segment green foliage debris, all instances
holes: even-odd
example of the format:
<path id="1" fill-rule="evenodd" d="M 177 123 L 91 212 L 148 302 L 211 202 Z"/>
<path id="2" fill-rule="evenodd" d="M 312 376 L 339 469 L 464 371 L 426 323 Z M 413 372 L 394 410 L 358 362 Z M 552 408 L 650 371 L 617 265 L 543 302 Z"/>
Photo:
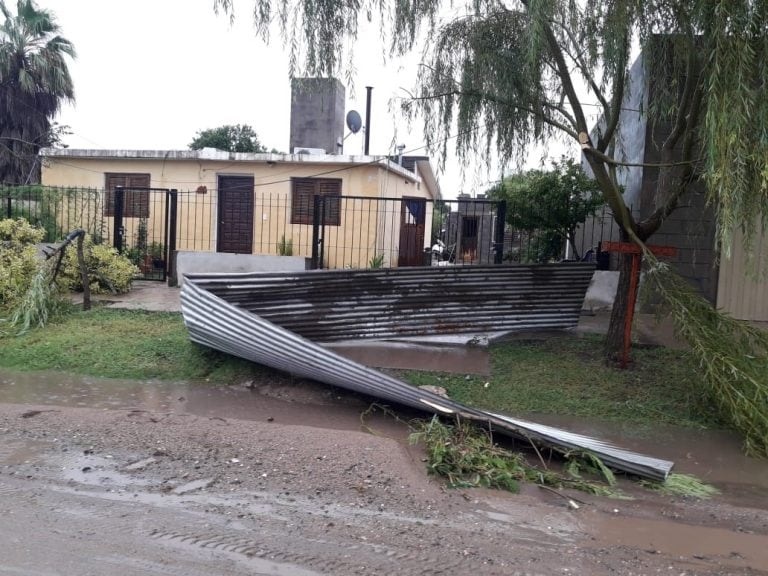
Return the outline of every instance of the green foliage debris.
<path id="1" fill-rule="evenodd" d="M 0 219 L 0 312 L 14 309 L 23 299 L 33 279 L 38 271 L 39 263 L 35 243 L 42 241 L 44 231 L 31 225 L 24 219 Z"/>
<path id="2" fill-rule="evenodd" d="M 616 487 L 617 481 L 613 472 L 594 454 L 583 451 L 573 451 L 560 454 L 563 462 L 559 471 L 547 466 L 542 460 L 540 464 L 532 464 L 531 459 L 522 453 L 499 446 L 487 431 L 476 424 L 460 420 L 448 425 L 436 416 L 430 420 L 417 422 L 411 425 L 415 430 L 410 437 L 411 443 L 424 443 L 427 456 L 427 466 L 430 473 L 445 478 L 449 486 L 454 488 L 475 487 L 496 488 L 517 493 L 521 482 L 530 482 L 552 489 L 573 489 L 596 495 L 618 498 L 628 498 Z M 704 483 L 694 476 L 685 474 L 670 474 L 664 483 L 640 480 L 639 484 L 649 489 L 672 495 L 702 498 L 709 498 L 719 493 L 718 489 Z"/>
<path id="3" fill-rule="evenodd" d="M 139 269 L 131 262 L 129 258 L 118 253 L 115 248 L 101 244 L 95 244 L 92 237 L 87 235 L 84 241 L 84 257 L 92 294 L 125 293 L 129 291 L 134 277 L 140 273 Z M 73 291 L 82 291 L 83 287 L 77 257 L 75 245 L 70 245 L 67 249 L 59 276 L 56 280 L 63 289 Z"/>
<path id="4" fill-rule="evenodd" d="M 713 486 L 706 484 L 694 476 L 686 474 L 670 474 L 664 483 L 647 482 L 641 482 L 644 486 L 652 490 L 658 491 L 666 494 L 706 499 L 721 493 L 718 489 Z"/>
<path id="5" fill-rule="evenodd" d="M 753 456 L 768 457 L 768 333 L 746 322 L 735 319 L 719 311 L 701 297 L 681 278 L 672 272 L 666 264 L 658 262 L 649 256 L 646 277 L 649 285 L 660 294 L 672 317 L 677 333 L 690 345 L 690 355 L 697 365 L 697 372 L 706 395 L 718 408 L 724 419 L 744 437 L 745 452 Z"/>
<path id="6" fill-rule="evenodd" d="M 416 423 L 415 430 L 410 436 L 411 443 L 423 442 L 427 453 L 427 466 L 430 473 L 446 478 L 450 487 L 479 487 L 496 488 L 514 492 L 518 491 L 520 482 L 531 482 L 554 488 L 571 488 L 594 494 L 610 496 L 620 494 L 614 487 L 615 481 L 613 474 L 594 455 L 577 452 L 564 454 L 567 464 L 562 472 L 531 464 L 522 453 L 514 452 L 495 443 L 487 431 L 472 423 L 460 420 L 448 425 L 436 416 L 430 420 Z"/>

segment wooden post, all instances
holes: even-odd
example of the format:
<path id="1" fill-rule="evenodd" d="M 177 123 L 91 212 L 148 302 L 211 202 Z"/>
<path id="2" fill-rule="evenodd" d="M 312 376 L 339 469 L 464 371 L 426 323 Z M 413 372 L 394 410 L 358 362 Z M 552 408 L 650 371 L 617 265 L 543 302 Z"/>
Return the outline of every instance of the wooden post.
<path id="1" fill-rule="evenodd" d="M 83 246 L 85 233 L 83 232 L 78 235 L 77 244 L 77 255 L 82 284 L 83 284 L 83 310 L 86 311 L 91 309 L 91 296 L 88 275 L 85 263 Z"/>
<path id="2" fill-rule="evenodd" d="M 603 242 L 602 247 L 604 252 L 614 252 L 628 254 L 632 255 L 632 262 L 630 284 L 625 319 L 623 347 L 621 361 L 620 365 L 622 369 L 626 368 L 629 362 L 629 355 L 631 344 L 631 333 L 640 274 L 640 266 L 642 253 L 640 247 L 635 244 L 627 242 Z M 677 253 L 676 247 L 647 245 L 646 248 L 655 255 L 660 256 L 674 257 Z"/>
<path id="3" fill-rule="evenodd" d="M 53 284 L 58 276 L 66 248 L 76 237 L 77 241 L 77 247 L 76 249 L 79 269 L 83 286 L 83 310 L 90 310 L 91 306 L 91 298 L 87 270 L 85 262 L 83 244 L 85 235 L 85 231 L 81 229 L 76 229 L 68 234 L 60 246 L 52 253 L 47 257 L 49 258 L 58 252 L 58 259 L 51 278 L 51 284 Z"/>

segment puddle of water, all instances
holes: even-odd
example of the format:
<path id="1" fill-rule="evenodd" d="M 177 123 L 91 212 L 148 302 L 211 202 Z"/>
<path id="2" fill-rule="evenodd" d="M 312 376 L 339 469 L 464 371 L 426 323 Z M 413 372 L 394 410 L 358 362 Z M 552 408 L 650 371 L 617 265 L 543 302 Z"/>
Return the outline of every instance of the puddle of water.
<path id="1" fill-rule="evenodd" d="M 322 391 L 317 394 L 305 394 L 297 387 L 297 396 L 310 401 L 300 403 L 283 400 L 262 394 L 256 389 L 203 382 L 176 382 L 109 379 L 45 372 L 21 373 L 0 370 L 0 403 L 44 405 L 113 409 L 138 409 L 161 412 L 183 413 L 212 418 L 230 418 L 343 430 L 361 430 L 361 413 L 369 406 L 365 401 L 318 405 L 310 402 L 313 395 L 318 397 L 328 388 L 321 384 L 306 384 Z M 404 426 L 377 412 L 365 417 L 365 424 L 383 435 L 404 439 L 408 433 Z M 291 397 L 291 390 L 286 388 L 286 396 Z"/>
<path id="2" fill-rule="evenodd" d="M 558 416 L 535 414 L 521 417 L 545 424 L 559 427 L 570 431 L 595 437 L 615 444 L 624 448 L 675 462 L 673 472 L 692 474 L 706 482 L 716 485 L 731 502 L 761 507 L 768 501 L 768 460 L 745 457 L 738 434 L 721 430 L 695 430 L 656 425 L 650 427 Z"/>
<path id="3" fill-rule="evenodd" d="M 765 535 L 737 533 L 724 529 L 645 519 L 602 516 L 591 525 L 601 541 L 601 545 L 607 542 L 617 545 L 633 547 L 651 552 L 660 552 L 677 558 L 684 557 L 692 562 L 716 559 L 726 565 L 757 568 L 768 566 L 768 549 Z"/>
<path id="4" fill-rule="evenodd" d="M 429 345 L 410 342 L 368 342 L 357 341 L 326 344 L 325 347 L 352 360 L 371 367 L 447 372 L 465 374 L 469 373 L 486 375 L 490 373 L 490 359 L 488 348 L 483 346 Z"/>

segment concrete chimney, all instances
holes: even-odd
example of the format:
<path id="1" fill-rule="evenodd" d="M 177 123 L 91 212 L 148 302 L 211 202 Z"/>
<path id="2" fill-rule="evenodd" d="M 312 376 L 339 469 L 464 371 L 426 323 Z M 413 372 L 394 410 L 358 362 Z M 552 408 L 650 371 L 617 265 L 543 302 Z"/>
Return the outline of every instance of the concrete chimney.
<path id="1" fill-rule="evenodd" d="M 292 92 L 289 153 L 294 153 L 299 149 L 305 149 L 311 152 L 321 149 L 327 154 L 338 154 L 338 142 L 344 139 L 345 104 L 345 88 L 337 78 L 294 78 L 292 82 Z"/>

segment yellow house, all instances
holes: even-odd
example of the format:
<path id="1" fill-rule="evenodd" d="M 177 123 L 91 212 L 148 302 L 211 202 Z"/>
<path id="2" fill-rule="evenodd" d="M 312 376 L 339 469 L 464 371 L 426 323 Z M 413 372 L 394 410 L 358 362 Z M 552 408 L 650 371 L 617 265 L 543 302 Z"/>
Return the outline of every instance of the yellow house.
<path id="1" fill-rule="evenodd" d="M 168 192 L 173 190 L 177 199 L 176 250 L 252 254 L 288 254 L 310 257 L 320 235 L 323 267 L 367 267 L 375 260 L 388 267 L 423 264 L 424 249 L 430 246 L 432 202 L 440 197 L 439 186 L 428 157 L 405 157 L 397 162 L 385 157 L 315 154 L 276 154 L 232 153 L 213 149 L 193 150 L 102 150 L 43 149 L 42 185 L 47 186 L 101 189 L 104 195 L 94 210 L 101 214 L 107 234 L 114 228 L 115 192 L 120 185 L 125 191 L 121 232 L 127 245 L 134 241 L 143 225 L 145 238 L 168 239 Z M 321 197 L 322 215 L 314 216 L 315 196 Z"/>

